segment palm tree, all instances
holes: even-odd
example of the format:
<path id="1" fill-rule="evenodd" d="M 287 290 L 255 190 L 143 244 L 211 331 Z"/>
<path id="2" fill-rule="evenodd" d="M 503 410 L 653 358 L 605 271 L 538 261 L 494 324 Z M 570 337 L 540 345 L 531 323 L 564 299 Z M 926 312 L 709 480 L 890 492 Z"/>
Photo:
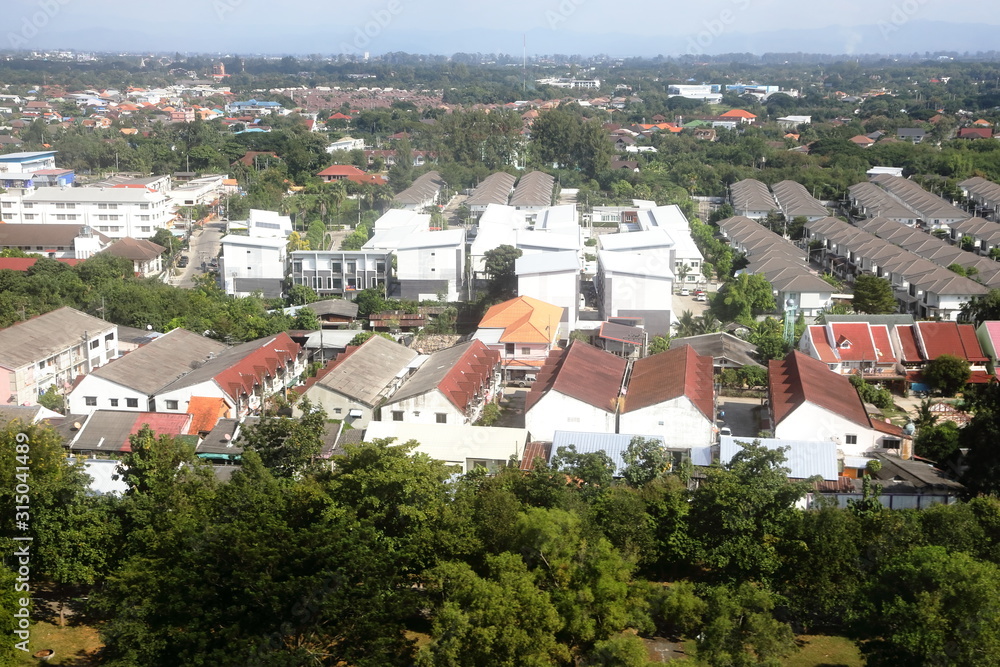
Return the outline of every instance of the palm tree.
<path id="1" fill-rule="evenodd" d="M 676 336 L 681 338 L 693 336 L 699 334 L 699 324 L 698 320 L 690 310 L 685 310 L 680 315 L 674 326 L 676 330 Z"/>

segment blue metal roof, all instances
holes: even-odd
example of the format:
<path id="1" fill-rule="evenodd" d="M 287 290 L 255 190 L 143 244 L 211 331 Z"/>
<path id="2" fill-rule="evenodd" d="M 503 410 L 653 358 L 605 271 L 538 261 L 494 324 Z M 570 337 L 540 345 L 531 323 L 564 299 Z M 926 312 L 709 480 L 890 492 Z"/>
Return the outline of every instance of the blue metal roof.
<path id="1" fill-rule="evenodd" d="M 831 441 L 791 441 L 793 440 L 735 438 L 731 436 L 720 436 L 720 462 L 724 465 L 729 463 L 742 448 L 736 441 L 745 442 L 755 440 L 767 448 L 772 450 L 787 446 L 785 467 L 790 470 L 788 477 L 795 479 L 804 479 L 817 475 L 828 481 L 836 481 L 839 475 L 838 468 L 837 445 Z"/>

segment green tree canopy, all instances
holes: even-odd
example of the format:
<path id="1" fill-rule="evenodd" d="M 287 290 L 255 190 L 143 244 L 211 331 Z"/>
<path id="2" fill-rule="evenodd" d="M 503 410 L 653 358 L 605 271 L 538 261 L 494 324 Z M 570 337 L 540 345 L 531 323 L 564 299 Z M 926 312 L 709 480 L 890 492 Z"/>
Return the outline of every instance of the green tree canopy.
<path id="1" fill-rule="evenodd" d="M 967 360 L 948 354 L 944 354 L 928 362 L 923 371 L 924 379 L 929 386 L 947 396 L 952 396 L 965 386 L 971 376 L 971 368 Z"/>
<path id="2" fill-rule="evenodd" d="M 856 279 L 853 286 L 854 292 L 852 303 L 853 308 L 857 313 L 876 314 L 889 314 L 897 312 L 898 308 L 892 288 L 888 280 L 867 274 L 861 274 Z"/>

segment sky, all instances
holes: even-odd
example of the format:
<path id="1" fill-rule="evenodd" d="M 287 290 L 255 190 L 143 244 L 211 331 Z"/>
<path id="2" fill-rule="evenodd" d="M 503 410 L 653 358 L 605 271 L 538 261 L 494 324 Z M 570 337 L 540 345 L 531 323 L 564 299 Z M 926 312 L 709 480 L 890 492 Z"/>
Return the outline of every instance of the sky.
<path id="1" fill-rule="evenodd" d="M 649 2 L 626 5 L 608 0 L 504 0 L 497 2 L 442 0 L 356 0 L 349 2 L 323 2 L 299 0 L 172 0 L 168 3 L 109 0 L 4 0 L 3 48 L 36 49 L 67 48 L 100 51 L 170 51 L 216 53 L 324 54 L 403 51 L 442 54 L 469 52 L 520 54 L 525 41 L 528 54 L 608 54 L 613 56 L 692 55 L 738 52 L 899 53 L 952 50 L 962 52 L 992 49 L 1000 14 L 982 11 L 982 4 L 963 0 L 841 0 L 835 3 L 812 3 L 801 0 L 705 0 L 694 2 Z"/>

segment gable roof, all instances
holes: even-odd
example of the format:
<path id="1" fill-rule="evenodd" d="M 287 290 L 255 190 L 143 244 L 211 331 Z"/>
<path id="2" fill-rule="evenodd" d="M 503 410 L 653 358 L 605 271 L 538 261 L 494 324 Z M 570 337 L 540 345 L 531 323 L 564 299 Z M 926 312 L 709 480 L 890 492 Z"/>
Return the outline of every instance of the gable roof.
<path id="1" fill-rule="evenodd" d="M 0 365 L 13 370 L 38 360 L 47 358 L 68 348 L 79 345 L 85 332 L 92 338 L 117 326 L 69 307 L 62 307 L 44 314 L 18 322 L 0 331 Z"/>
<path id="2" fill-rule="evenodd" d="M 125 237 L 116 241 L 103 252 L 113 256 L 120 257 L 134 261 L 146 261 L 154 259 L 162 254 L 167 248 L 147 240 Z"/>
<path id="3" fill-rule="evenodd" d="M 377 335 L 371 337 L 360 346 L 351 348 L 328 365 L 323 375 L 316 383 L 324 387 L 365 404 L 370 407 L 374 407 L 389 384 L 418 356 L 416 352 L 397 343 Z"/>
<path id="4" fill-rule="evenodd" d="M 634 363 L 622 407 L 622 413 L 635 411 L 684 396 L 710 421 L 714 416 L 714 376 L 713 361 L 711 357 L 698 355 L 693 347 L 686 345 L 678 348 L 665 351 L 639 360 Z"/>
<path id="5" fill-rule="evenodd" d="M 97 450 L 113 452 L 131 452 L 129 436 L 138 433 L 146 423 L 158 435 L 168 435 L 179 436 L 187 433 L 192 419 L 192 415 L 185 413 L 169 413 L 139 412 L 115 410 L 98 410 L 88 417 L 69 445 L 71 450 Z"/>
<path id="6" fill-rule="evenodd" d="M 140 392 L 146 395 L 153 395 L 161 388 L 184 376 L 227 349 L 224 344 L 181 328 L 177 328 L 93 371 L 92 375 Z"/>
<path id="7" fill-rule="evenodd" d="M 925 360 L 933 360 L 944 354 L 950 355 L 976 363 L 985 363 L 987 359 L 983 352 L 976 336 L 974 327 L 970 324 L 962 324 L 946 321 L 938 322 L 917 322 L 915 326 L 915 333 Z"/>
<path id="8" fill-rule="evenodd" d="M 757 351 L 757 346 L 725 332 L 714 333 L 680 338 L 672 338 L 671 343 L 671 349 L 687 345 L 693 347 L 698 354 L 714 358 L 722 358 L 744 366 L 763 367 L 753 356 Z"/>
<path id="9" fill-rule="evenodd" d="M 871 428 L 871 423 L 859 396 L 847 377 L 831 372 L 824 362 L 812 358 L 796 349 L 783 360 L 773 360 L 769 362 L 769 394 L 776 426 L 798 408 L 807 403 L 825 409 L 865 428 Z"/>
<path id="10" fill-rule="evenodd" d="M 353 165 L 333 165 L 317 173 L 317 176 L 339 176 L 343 177 L 356 176 L 362 176 L 366 173 Z"/>
<path id="11" fill-rule="evenodd" d="M 442 393 L 455 407 L 464 412 L 476 396 L 491 384 L 494 369 L 500 362 L 500 352 L 489 349 L 480 340 L 473 340 L 432 354 L 416 372 L 409 378 L 392 398 L 393 403 L 424 394 L 436 389 Z"/>
<path id="12" fill-rule="evenodd" d="M 552 351 L 537 375 L 536 381 L 525 399 L 525 412 L 531 409 L 544 395 L 553 390 L 592 406 L 612 413 L 617 410 L 618 399 L 627 364 L 627 360 L 580 341 L 575 341 L 566 349 Z"/>
<path id="13" fill-rule="evenodd" d="M 504 329 L 498 342 L 531 343 L 540 343 L 551 344 L 565 309 L 528 296 L 521 296 L 492 306 L 487 311 L 479 325 L 479 329 Z"/>
<path id="14" fill-rule="evenodd" d="M 221 397 L 207 397 L 193 396 L 188 404 L 186 412 L 193 416 L 187 434 L 197 435 L 202 432 L 209 433 L 214 429 L 219 420 L 229 416 L 229 408 Z"/>

